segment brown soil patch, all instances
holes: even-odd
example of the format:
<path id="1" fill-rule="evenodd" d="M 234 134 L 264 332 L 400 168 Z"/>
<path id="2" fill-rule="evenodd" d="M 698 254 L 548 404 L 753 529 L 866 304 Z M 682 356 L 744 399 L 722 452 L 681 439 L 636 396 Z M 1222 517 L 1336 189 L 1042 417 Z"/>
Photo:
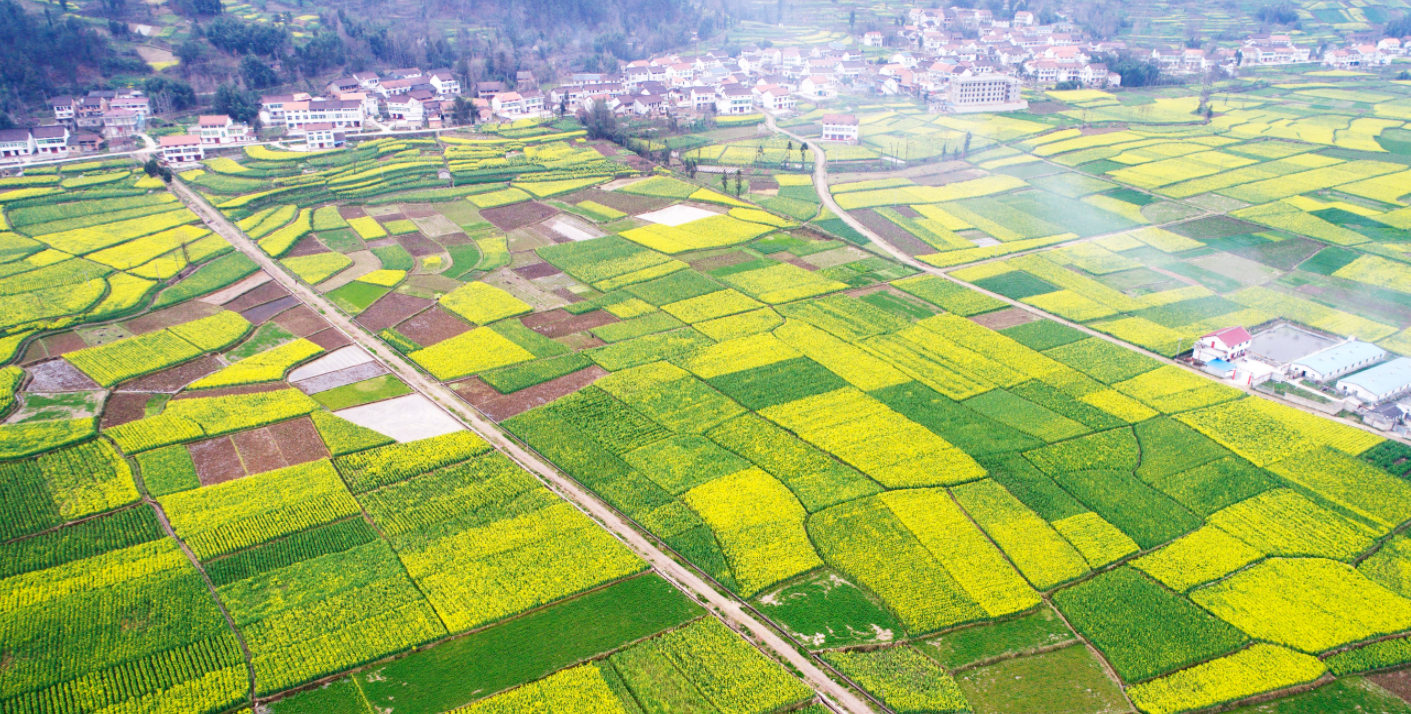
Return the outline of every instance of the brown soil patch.
<path id="1" fill-rule="evenodd" d="M 933 247 L 918 238 L 907 233 L 906 235 L 889 239 L 893 246 L 913 257 L 920 255 L 932 254 L 938 251 Z"/>
<path id="2" fill-rule="evenodd" d="M 438 241 L 444 246 L 461 245 L 474 242 L 473 238 L 462 232 L 456 232 L 447 234 L 438 237 Z"/>
<path id="3" fill-rule="evenodd" d="M 766 190 L 776 190 L 780 187 L 776 179 L 771 176 L 754 176 L 749 179 L 749 183 L 751 191 Z"/>
<path id="4" fill-rule="evenodd" d="M 582 351 L 606 345 L 604 341 L 587 333 L 576 333 L 559 338 L 555 338 L 555 341 L 575 351 Z"/>
<path id="5" fill-rule="evenodd" d="M 21 364 L 27 365 L 50 358 L 43 344 L 42 340 L 36 339 L 29 342 L 20 360 Z"/>
<path id="6" fill-rule="evenodd" d="M 281 381 L 264 383 L 237 385 L 233 386 L 209 389 L 191 390 L 184 391 L 176 395 L 172 400 L 180 400 L 254 394 L 275 391 L 288 388 L 288 383 Z"/>
<path id="7" fill-rule="evenodd" d="M 731 252 L 700 259 L 689 264 L 698 271 L 705 272 L 720 268 L 747 262 L 754 259 L 754 257 L 741 251 L 733 251 Z"/>
<path id="8" fill-rule="evenodd" d="M 478 407 L 502 396 L 498 391 L 484 382 L 478 377 L 472 377 L 463 380 L 446 383 L 463 399 L 473 406 Z"/>
<path id="9" fill-rule="evenodd" d="M 1366 678 L 1411 704 L 1411 668 L 1398 671 L 1370 675 Z"/>
<path id="10" fill-rule="evenodd" d="M 113 392 L 103 403 L 103 429 L 108 429 L 143 418 L 147 415 L 147 400 L 152 396 L 139 392 Z"/>
<path id="11" fill-rule="evenodd" d="M 851 215 L 865 226 L 883 238 L 889 241 L 897 239 L 906 239 L 917 240 L 911 234 L 886 218 L 870 209 L 848 211 Z"/>
<path id="12" fill-rule="evenodd" d="M 178 305 L 132 319 L 121 325 L 134 335 L 139 335 L 192 321 L 198 319 L 220 313 L 225 308 L 198 301 L 189 301 Z"/>
<path id="13" fill-rule="evenodd" d="M 250 309 L 240 314 L 253 325 L 260 325 L 282 312 L 300 304 L 299 299 L 291 295 Z"/>
<path id="14" fill-rule="evenodd" d="M 593 144 L 591 148 L 592 148 L 603 156 L 606 157 L 612 157 L 618 154 L 617 148 L 609 145 L 601 144 Z"/>
<path id="15" fill-rule="evenodd" d="M 558 288 L 560 289 L 553 290 L 552 293 L 562 298 L 571 304 L 583 301 L 585 298 L 575 293 L 567 288 Z"/>
<path id="16" fill-rule="evenodd" d="M 462 282 L 441 274 L 415 274 L 407 279 L 407 286 L 440 293 L 450 292 L 462 286 Z"/>
<path id="17" fill-rule="evenodd" d="M 355 319 L 370 330 L 377 331 L 396 325 L 431 305 L 433 301 L 396 292 L 390 292 L 382 297 Z"/>
<path id="18" fill-rule="evenodd" d="M 913 179 L 918 185 L 933 186 L 941 186 L 951 183 L 975 179 L 988 175 L 984 171 L 976 169 L 965 169 L 930 175 L 920 176 Z"/>
<path id="19" fill-rule="evenodd" d="M 193 460 L 201 486 L 207 486 L 238 479 L 246 475 L 234 443 L 226 437 L 188 444 L 188 451 Z"/>
<path id="20" fill-rule="evenodd" d="M 595 202 L 615 209 L 631 215 L 657 210 L 673 204 L 673 199 L 638 195 L 614 191 L 603 191 L 594 189 L 575 193 L 565 198 L 566 202 L 576 204 L 584 200 L 591 200 Z"/>
<path id="21" fill-rule="evenodd" d="M 314 235 L 310 234 L 298 240 L 282 258 L 304 256 L 330 252 L 330 249 L 323 245 Z"/>
<path id="22" fill-rule="evenodd" d="M 289 296 L 289 292 L 276 282 L 270 281 L 232 300 L 223 306 L 227 309 L 237 312 L 241 312 L 265 303 Z"/>
<path id="23" fill-rule="evenodd" d="M 607 375 L 607 371 L 598 366 L 594 365 L 582 370 L 513 393 L 488 400 L 476 407 L 494 421 L 498 422 L 556 400 L 590 385 L 598 379 Z"/>
<path id="24" fill-rule="evenodd" d="M 511 269 L 517 274 L 531 280 L 561 274 L 563 271 L 552 265 L 546 262 L 542 262 Z"/>
<path id="25" fill-rule="evenodd" d="M 367 215 L 361 206 L 347 205 L 338 206 L 338 212 L 340 216 L 346 219 L 362 217 Z"/>
<path id="26" fill-rule="evenodd" d="M 379 223 L 384 224 L 392 221 L 401 220 L 406 220 L 406 215 L 401 212 L 395 212 L 391 213 L 379 215 L 375 218 Z"/>
<path id="27" fill-rule="evenodd" d="M 319 375 L 294 383 L 295 387 L 307 394 L 315 394 L 376 377 L 389 372 L 380 362 L 372 361 Z"/>
<path id="28" fill-rule="evenodd" d="M 543 312 L 535 313 L 521 317 L 520 320 L 523 325 L 532 329 L 555 322 L 565 320 L 573 316 L 566 311 L 561 309 L 555 309 Z"/>
<path id="29" fill-rule="evenodd" d="M 57 357 L 64 354 L 84 349 L 90 346 L 77 333 L 68 332 L 46 337 L 41 340 L 47 353 L 51 357 Z"/>
<path id="30" fill-rule="evenodd" d="M 151 395 L 144 393 L 126 393 L 118 392 L 110 395 L 105 403 L 101 423 L 102 428 L 106 429 L 141 419 L 145 417 L 145 407 Z"/>
<path id="31" fill-rule="evenodd" d="M 352 340 L 341 332 L 333 328 L 329 328 L 314 334 L 307 337 L 308 340 L 322 347 L 327 351 L 330 351 L 353 344 Z"/>
<path id="32" fill-rule="evenodd" d="M 528 201 L 517 204 L 487 209 L 480 211 L 481 217 L 490 222 L 502 231 L 511 231 L 531 225 L 559 213 L 557 209 L 550 206 L 533 201 Z"/>
<path id="33" fill-rule="evenodd" d="M 801 258 L 796 257 L 792 257 L 783 261 L 784 262 L 788 263 L 812 272 L 817 271 L 818 267 L 809 263 Z"/>
<path id="34" fill-rule="evenodd" d="M 71 364 L 61 359 L 56 359 L 37 364 L 28 368 L 31 378 L 25 390 L 31 392 L 55 392 L 88 391 L 100 388 L 96 383 Z"/>
<path id="35" fill-rule="evenodd" d="M 445 250 L 437 243 L 419 233 L 400 235 L 397 240 L 412 256 L 419 257 L 441 253 Z"/>
<path id="36" fill-rule="evenodd" d="M 216 357 L 208 355 L 187 363 L 135 379 L 120 386 L 120 391 L 174 393 L 189 384 L 222 368 L 222 364 Z"/>
<path id="37" fill-rule="evenodd" d="M 566 319 L 532 328 L 535 332 L 551 338 L 556 338 L 575 333 L 583 332 L 610 324 L 621 322 L 618 318 L 601 309 L 580 315 L 572 316 Z"/>
<path id="38" fill-rule="evenodd" d="M 1032 114 L 1041 115 L 1054 114 L 1063 111 L 1069 111 L 1071 108 L 1058 102 L 1044 101 L 1042 102 L 1031 102 L 1028 107 L 1027 112 Z"/>
<path id="39" fill-rule="evenodd" d="M 1016 307 L 1013 307 L 970 317 L 971 321 L 992 330 L 999 330 L 1034 321 L 1039 318 L 1027 311 Z"/>
<path id="40" fill-rule="evenodd" d="M 917 211 L 910 206 L 904 205 L 894 207 L 894 210 L 901 216 L 914 219 L 923 217 Z"/>
<path id="41" fill-rule="evenodd" d="M 311 419 L 307 417 L 297 419 L 280 423 L 267 428 L 287 463 L 291 465 L 310 462 L 330 457 Z"/>
<path id="42" fill-rule="evenodd" d="M 274 470 L 289 465 L 267 427 L 253 430 L 236 433 L 231 438 L 249 474 L 256 474 Z"/>
<path id="43" fill-rule="evenodd" d="M 468 331 L 472 328 L 467 322 L 445 311 L 437 304 L 428 309 L 399 324 L 396 329 L 404 335 L 423 346 L 432 345 Z"/>
<path id="44" fill-rule="evenodd" d="M 288 331 L 296 337 L 304 337 L 328 328 L 330 324 L 308 307 L 302 305 L 280 314 L 275 318 L 274 322 Z"/>
<path id="45" fill-rule="evenodd" d="M 439 214 L 430 204 L 412 204 L 403 206 L 403 213 L 409 218 L 430 218 Z"/>

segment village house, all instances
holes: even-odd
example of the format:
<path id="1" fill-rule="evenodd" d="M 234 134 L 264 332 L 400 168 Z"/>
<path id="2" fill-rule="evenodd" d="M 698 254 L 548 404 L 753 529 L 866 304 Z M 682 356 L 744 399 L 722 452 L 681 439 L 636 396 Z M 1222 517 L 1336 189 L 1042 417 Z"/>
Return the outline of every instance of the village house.
<path id="1" fill-rule="evenodd" d="M 281 124 L 285 122 L 285 105 L 296 102 L 308 102 L 312 97 L 306 93 L 292 93 L 294 94 L 266 95 L 261 96 L 261 121 L 266 125 Z"/>
<path id="2" fill-rule="evenodd" d="M 443 69 L 431 72 L 429 76 L 429 82 L 435 89 L 435 91 L 438 95 L 447 96 L 461 95 L 461 87 L 459 82 L 450 70 Z"/>
<path id="3" fill-rule="evenodd" d="M 365 117 L 365 99 L 350 99 L 315 99 L 304 101 L 290 102 L 284 105 L 284 123 L 289 134 L 300 134 L 306 125 L 329 122 L 335 127 L 345 130 L 361 130 Z"/>
<path id="4" fill-rule="evenodd" d="M 188 135 L 159 136 L 159 152 L 164 162 L 171 164 L 182 164 L 199 162 L 205 158 L 205 151 L 200 136 Z"/>
<path id="5" fill-rule="evenodd" d="M 35 144 L 34 153 L 36 157 L 53 159 L 66 158 L 69 154 L 70 132 L 66 126 L 40 126 L 30 131 Z"/>
<path id="6" fill-rule="evenodd" d="M 1233 326 L 1201 336 L 1193 347 L 1193 358 L 1202 362 L 1210 362 L 1217 360 L 1231 362 L 1246 355 L 1252 342 L 1252 337 L 1243 327 Z"/>
<path id="7" fill-rule="evenodd" d="M 0 158 L 16 158 L 27 157 L 33 154 L 35 146 L 30 130 L 21 128 L 0 130 Z"/>
<path id="8" fill-rule="evenodd" d="M 188 133 L 199 137 L 202 144 L 209 146 L 224 146 L 244 144 L 255 141 L 255 137 L 248 124 L 235 122 L 229 115 L 201 115 L 198 119 L 198 124 L 190 128 Z"/>
<path id="9" fill-rule="evenodd" d="M 838 141 L 856 145 L 859 138 L 859 123 L 855 114 L 826 114 L 821 118 L 822 140 L 827 141 Z"/>
<path id="10" fill-rule="evenodd" d="M 345 134 L 331 123 L 325 122 L 308 124 L 304 126 L 306 146 L 311 150 L 321 150 L 339 148 L 345 144 Z"/>

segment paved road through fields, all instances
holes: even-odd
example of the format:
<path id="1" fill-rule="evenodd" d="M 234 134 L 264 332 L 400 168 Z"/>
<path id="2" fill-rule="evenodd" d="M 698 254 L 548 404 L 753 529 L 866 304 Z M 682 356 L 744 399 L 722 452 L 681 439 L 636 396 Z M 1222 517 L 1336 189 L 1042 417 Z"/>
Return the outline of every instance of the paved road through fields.
<path id="1" fill-rule="evenodd" d="M 758 643 L 794 668 L 833 708 L 851 714 L 871 714 L 874 710 L 862 698 L 826 675 L 809 657 L 798 651 L 792 643 L 769 626 L 748 615 L 745 604 L 714 589 L 689 568 L 676 561 L 628 524 L 611 508 L 537 456 L 506 437 L 496 425 L 463 403 L 453 391 L 425 375 L 331 304 L 324 296 L 294 278 L 218 211 L 178 179 L 170 184 L 174 192 L 212 229 L 253 260 L 287 290 L 379 360 L 414 389 L 432 400 L 502 453 L 545 482 L 552 489 L 609 530 L 674 585 L 699 601 L 706 602 L 716 613 L 738 630 L 747 631 Z"/>

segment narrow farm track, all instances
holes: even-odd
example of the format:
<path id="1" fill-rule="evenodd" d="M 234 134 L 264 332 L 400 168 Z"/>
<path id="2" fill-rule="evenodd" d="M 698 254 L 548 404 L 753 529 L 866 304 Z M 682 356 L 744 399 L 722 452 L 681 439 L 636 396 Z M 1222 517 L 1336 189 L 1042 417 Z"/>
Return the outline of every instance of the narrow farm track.
<path id="1" fill-rule="evenodd" d="M 807 145 L 813 154 L 815 187 L 824 205 L 852 228 L 870 240 L 899 262 L 928 274 L 933 275 L 1046 319 L 1054 321 L 1124 348 L 1142 353 L 1165 364 L 1173 365 L 1212 381 L 1239 389 L 1248 394 L 1347 426 L 1359 429 L 1386 439 L 1395 440 L 1395 435 L 1375 430 L 1363 424 L 1335 418 L 1317 410 L 1268 396 L 1247 385 L 1220 379 L 1163 355 L 1149 351 L 1083 325 L 1049 313 L 1003 295 L 989 291 L 955 277 L 944 270 L 919 261 L 901 250 L 851 216 L 835 202 L 830 192 L 826 156 L 817 143 L 777 127 L 773 116 L 765 112 L 766 122 L 770 128 Z M 970 266 L 1090 241 L 1106 237 L 1101 235 L 965 264 Z"/>
<path id="2" fill-rule="evenodd" d="M 748 614 L 747 605 L 714 589 L 691 569 L 673 559 L 627 523 L 612 508 L 557 471 L 551 464 L 512 441 L 493 423 L 464 404 L 456 393 L 425 375 L 344 314 L 312 288 L 299 282 L 200 196 L 177 180 L 170 184 L 175 194 L 211 228 L 271 275 L 273 279 L 353 341 L 375 357 L 412 388 L 428 398 L 507 457 L 535 476 L 626 544 L 664 578 L 697 601 L 708 603 L 713 611 L 735 629 L 747 633 L 777 659 L 787 662 L 834 710 L 856 714 L 869 714 L 874 711 L 863 699 L 828 676 L 786 637 Z"/>

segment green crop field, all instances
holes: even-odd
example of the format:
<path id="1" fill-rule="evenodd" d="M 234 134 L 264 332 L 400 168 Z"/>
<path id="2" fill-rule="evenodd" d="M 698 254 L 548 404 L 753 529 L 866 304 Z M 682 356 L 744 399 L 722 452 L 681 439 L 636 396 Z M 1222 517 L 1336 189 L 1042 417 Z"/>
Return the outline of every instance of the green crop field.
<path id="1" fill-rule="evenodd" d="M 1211 330 L 1282 323 L 1411 355 L 1411 174 L 1406 159 L 1411 86 L 1384 73 L 1317 75 L 1293 66 L 1198 84 L 1025 93 L 1032 109 L 999 115 L 927 113 L 919 102 L 854 94 L 800 106 L 768 127 L 757 114 L 662 130 L 676 158 L 657 167 L 663 138 L 590 139 L 576 121 L 531 119 L 416 135 L 380 135 L 333 152 L 294 152 L 257 144 L 174 177 L 224 220 L 206 220 L 132 165 L 54 167 L 0 182 L 0 712 L 535 712 L 818 714 L 821 693 L 775 656 L 780 646 L 895 712 L 1180 714 L 1240 706 L 1248 713 L 1405 712 L 1402 668 L 1411 666 L 1411 450 L 1393 433 L 1370 430 L 1353 404 L 1322 414 L 1173 361 Z M 739 20 L 732 39 L 792 47 L 847 40 L 850 32 Z M 799 152 L 824 112 L 856 112 L 860 143 Z M 1376 14 L 1322 5 L 1303 10 L 1309 40 Z M 1174 36 L 1164 1 L 1133 15 L 1123 38 Z M 745 614 L 718 618 L 676 569 L 687 568 Z M 808 0 L 791 9 L 845 27 L 846 12 Z M 739 617 L 763 619 L 779 639 L 740 636 Z M 891 25 L 901 6 L 856 9 L 862 21 Z M 1218 9 L 1211 26 L 1235 27 L 1231 9 Z"/>

